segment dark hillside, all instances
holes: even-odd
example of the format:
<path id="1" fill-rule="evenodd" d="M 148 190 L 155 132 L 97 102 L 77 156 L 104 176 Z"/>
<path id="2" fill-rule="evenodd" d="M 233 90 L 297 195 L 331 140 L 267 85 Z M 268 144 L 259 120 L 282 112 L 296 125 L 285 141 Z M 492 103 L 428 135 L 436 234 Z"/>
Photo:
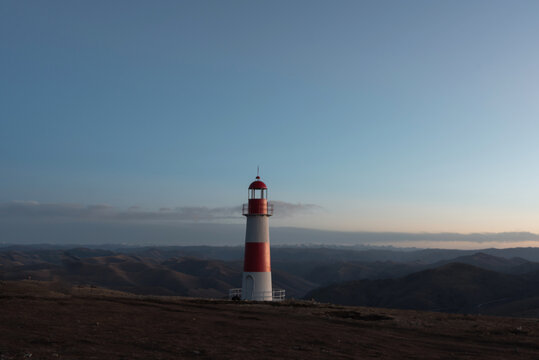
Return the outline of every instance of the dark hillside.
<path id="1" fill-rule="evenodd" d="M 272 250 L 273 287 L 285 289 L 288 297 L 301 298 L 317 287 L 337 283 L 360 282 L 361 291 L 346 289 L 349 285 L 338 284 L 339 290 L 332 294 L 331 301 L 408 308 L 433 309 L 445 311 L 460 311 L 515 315 L 533 313 L 533 303 L 522 303 L 522 311 L 510 312 L 518 308 L 515 304 L 505 307 L 511 301 L 535 296 L 534 275 L 527 274 L 539 270 L 539 264 L 515 257 L 510 258 L 481 253 L 467 252 L 458 258 L 431 263 L 426 260 L 464 253 L 460 251 L 430 250 L 420 251 L 399 251 L 383 249 L 358 250 L 339 248 L 290 248 L 278 247 Z M 123 253 L 109 247 L 104 249 L 79 247 L 63 249 L 45 246 L 20 246 L 0 249 L 0 279 L 9 280 L 32 279 L 36 280 L 59 281 L 72 285 L 90 285 L 147 295 L 171 295 L 222 298 L 226 297 L 229 289 L 240 287 L 242 272 L 241 247 L 209 247 L 205 246 L 126 248 Z M 404 283 L 402 278 L 421 271 L 445 266 L 457 260 L 477 267 L 516 276 L 505 287 L 512 295 L 497 299 L 497 289 L 481 288 L 494 283 L 503 284 L 507 279 L 498 274 L 485 277 L 485 281 L 478 280 L 471 272 L 458 268 L 452 269 L 456 272 L 443 278 L 440 270 L 427 273 L 436 278 Z M 530 284 L 524 294 L 515 290 L 514 286 L 522 282 Z M 394 257 L 415 259 L 408 262 L 386 260 Z M 230 258 L 241 257 L 235 260 L 212 259 L 211 256 Z M 387 258 L 383 260 L 365 261 L 371 258 Z M 425 259 L 417 259 L 417 255 L 425 255 Z"/>
<path id="2" fill-rule="evenodd" d="M 314 290 L 305 297 L 312 298 L 318 301 L 351 305 L 386 307 L 390 308 L 413 309 L 471 313 L 481 313 L 482 304 L 503 301 L 512 301 L 532 297 L 539 294 L 536 276 L 522 276 L 493 272 L 462 263 L 453 263 L 437 268 L 419 272 L 397 279 L 375 280 L 363 280 L 336 284 Z"/>
<path id="3" fill-rule="evenodd" d="M 433 267 L 437 267 L 451 263 L 462 263 L 478 267 L 484 269 L 506 273 L 511 273 L 519 270 L 514 270 L 527 266 L 531 266 L 528 264 L 534 264 L 539 265 L 518 257 L 506 258 L 487 254 L 485 253 L 479 252 L 474 254 L 465 256 L 461 256 L 453 259 L 440 261 L 432 264 Z"/>
<path id="4" fill-rule="evenodd" d="M 81 285 L 92 285 L 112 289 L 147 295 L 170 295 L 221 298 L 228 296 L 229 289 L 241 287 L 242 269 L 242 261 L 227 262 L 218 260 L 202 259 L 192 257 L 172 258 L 163 261 L 159 261 L 160 253 L 148 258 L 137 255 L 116 253 L 111 256 L 109 251 L 82 249 L 74 249 L 66 251 L 54 250 L 43 257 L 41 253 L 27 253 L 16 251 L 0 252 L 0 279 L 9 280 L 33 279 L 47 281 L 60 280 L 68 284 Z M 285 289 L 288 297 L 300 298 L 318 285 L 302 278 L 277 269 L 273 271 L 273 287 Z"/>

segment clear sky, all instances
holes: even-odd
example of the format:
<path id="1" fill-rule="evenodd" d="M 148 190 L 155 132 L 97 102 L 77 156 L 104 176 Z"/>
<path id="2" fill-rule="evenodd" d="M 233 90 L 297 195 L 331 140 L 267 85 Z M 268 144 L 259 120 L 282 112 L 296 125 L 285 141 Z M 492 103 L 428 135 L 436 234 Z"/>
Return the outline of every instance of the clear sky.
<path id="1" fill-rule="evenodd" d="M 104 203 L 120 212 L 135 206 L 150 212 L 164 208 L 217 210 L 236 206 L 246 200 L 247 188 L 260 164 L 262 177 L 270 188 L 270 198 L 293 208 L 289 215 L 275 219 L 275 225 L 351 231 L 468 232 L 539 231 L 539 1 L 154 1 L 0 1 L 0 203 L 34 201 L 26 204 L 77 204 L 85 208 Z"/>

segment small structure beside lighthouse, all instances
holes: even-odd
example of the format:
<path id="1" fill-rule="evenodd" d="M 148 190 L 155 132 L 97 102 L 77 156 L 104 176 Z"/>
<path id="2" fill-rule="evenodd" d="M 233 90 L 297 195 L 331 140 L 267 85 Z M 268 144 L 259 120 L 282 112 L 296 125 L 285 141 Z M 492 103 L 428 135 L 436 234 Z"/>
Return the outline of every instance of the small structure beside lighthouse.
<path id="1" fill-rule="evenodd" d="M 273 205 L 268 202 L 268 189 L 265 183 L 261 181 L 258 175 L 255 181 L 251 183 L 248 189 L 248 203 L 243 205 L 242 213 L 247 219 L 246 229 L 244 259 L 244 265 L 241 289 L 231 289 L 229 294 L 230 298 L 240 298 L 244 300 L 267 301 L 279 301 L 284 300 L 284 290 L 273 290 L 272 285 L 270 251 L 269 226 L 269 217 L 273 215 Z"/>

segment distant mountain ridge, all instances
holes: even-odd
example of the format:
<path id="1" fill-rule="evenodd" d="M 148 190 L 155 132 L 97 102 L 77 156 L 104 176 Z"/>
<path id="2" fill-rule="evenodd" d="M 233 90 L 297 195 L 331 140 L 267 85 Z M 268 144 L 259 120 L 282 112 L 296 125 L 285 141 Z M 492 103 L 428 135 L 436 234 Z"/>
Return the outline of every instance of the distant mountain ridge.
<path id="1" fill-rule="evenodd" d="M 530 264 L 531 262 L 522 258 L 518 257 L 506 258 L 487 254 L 482 252 L 479 252 L 472 255 L 461 256 L 450 260 L 442 260 L 431 265 L 434 267 L 438 267 L 446 264 L 455 263 L 461 263 L 475 266 L 484 269 L 502 272 L 508 272 L 510 273 L 516 271 L 513 269 L 521 267 L 526 264 Z"/>
<path id="2" fill-rule="evenodd" d="M 273 287 L 285 289 L 289 298 L 311 297 L 321 301 L 349 304 L 460 312 L 474 312 L 511 315 L 534 316 L 539 308 L 539 294 L 533 289 L 538 288 L 539 264 L 521 257 L 507 256 L 524 253 L 533 255 L 536 249 L 513 249 L 503 250 L 489 249 L 479 252 L 434 249 L 430 250 L 408 251 L 378 249 L 356 250 L 337 248 L 276 247 L 272 252 Z M 140 294 L 173 295 L 213 298 L 226 298 L 229 288 L 241 287 L 242 261 L 242 247 L 195 247 L 89 248 L 25 247 L 0 248 L 0 279 L 7 280 L 27 279 L 57 281 L 75 285 L 90 285 Z M 496 256 L 488 252 L 504 256 Z"/>

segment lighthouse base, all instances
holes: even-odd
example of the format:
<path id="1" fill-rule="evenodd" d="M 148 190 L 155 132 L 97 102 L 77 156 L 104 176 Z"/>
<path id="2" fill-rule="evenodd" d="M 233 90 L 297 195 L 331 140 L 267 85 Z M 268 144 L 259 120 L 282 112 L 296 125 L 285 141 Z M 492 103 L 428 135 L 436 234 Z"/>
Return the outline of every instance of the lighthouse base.
<path id="1" fill-rule="evenodd" d="M 272 301 L 273 299 L 272 283 L 271 278 L 271 272 L 244 272 L 242 282 L 242 293 L 241 300 L 267 301 Z"/>
<path id="2" fill-rule="evenodd" d="M 273 289 L 272 292 L 272 301 L 275 302 L 284 301 L 286 297 L 286 294 L 284 289 Z M 230 300 L 241 300 L 242 298 L 242 289 L 240 288 L 232 288 L 234 289 L 229 289 L 229 293 L 228 298 Z"/>

